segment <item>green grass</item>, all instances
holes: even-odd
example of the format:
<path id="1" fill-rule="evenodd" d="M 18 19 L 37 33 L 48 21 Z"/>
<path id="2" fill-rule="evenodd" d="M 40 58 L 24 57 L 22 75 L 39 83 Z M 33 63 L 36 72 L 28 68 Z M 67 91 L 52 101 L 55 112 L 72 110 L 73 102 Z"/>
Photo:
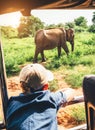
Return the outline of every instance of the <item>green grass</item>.
<path id="1" fill-rule="evenodd" d="M 33 38 L 24 38 L 22 39 L 4 39 L 3 43 L 4 53 L 5 62 L 7 75 L 12 75 L 18 73 L 20 70 L 20 65 L 25 64 L 27 62 L 32 62 L 33 58 L 34 50 L 34 45 Z"/>
<path id="2" fill-rule="evenodd" d="M 81 86 L 81 85 L 84 75 L 93 73 L 94 75 L 95 73 L 95 51 L 95 34 L 93 33 L 84 32 L 82 33 L 76 33 L 75 36 L 75 47 L 74 52 L 71 52 L 71 45 L 67 42 L 68 47 L 70 51 L 69 56 L 66 55 L 63 49 L 62 50 L 61 56 L 59 59 L 57 55 L 57 48 L 51 50 L 45 51 L 44 51 L 46 59 L 46 63 L 45 66 L 50 70 L 58 72 L 59 69 L 61 69 L 61 72 L 64 68 L 63 75 L 65 75 L 65 81 L 69 84 L 74 88 L 82 87 Z M 4 55 L 6 68 L 7 76 L 11 75 L 11 76 L 16 74 L 20 71 L 21 67 L 23 64 L 32 63 L 33 61 L 34 54 L 35 50 L 34 38 L 32 37 L 27 37 L 29 38 L 24 38 L 20 39 L 14 38 L 10 39 L 2 38 L 3 43 Z M 39 64 L 41 61 L 41 57 L 39 54 L 38 59 Z M 60 76 L 60 73 L 59 74 Z"/>
<path id="3" fill-rule="evenodd" d="M 54 79 L 54 80 L 49 82 L 49 90 L 54 92 L 55 91 L 59 89 L 58 86 L 58 81 Z"/>
<path id="4" fill-rule="evenodd" d="M 77 108 L 76 106 L 72 106 L 71 109 L 71 115 L 70 113 L 71 117 L 73 117 L 75 120 L 77 125 L 81 124 L 86 122 L 86 118 L 84 105 L 77 104 Z"/>

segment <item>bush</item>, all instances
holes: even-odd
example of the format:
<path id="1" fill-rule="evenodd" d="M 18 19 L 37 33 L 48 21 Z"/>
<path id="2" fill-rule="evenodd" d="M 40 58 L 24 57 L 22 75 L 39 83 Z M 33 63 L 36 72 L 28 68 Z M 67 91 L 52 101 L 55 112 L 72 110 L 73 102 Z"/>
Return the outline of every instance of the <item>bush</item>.
<path id="1" fill-rule="evenodd" d="M 95 33 L 95 24 L 94 24 L 90 26 L 89 25 L 88 31 L 91 32 Z"/>
<path id="2" fill-rule="evenodd" d="M 20 70 L 20 69 L 16 63 L 15 64 L 15 59 L 11 58 L 7 58 L 9 59 L 5 60 L 6 71 L 7 75 L 13 75 L 19 72 Z"/>
<path id="3" fill-rule="evenodd" d="M 85 32 L 87 29 L 83 27 L 77 26 L 75 26 L 75 32 Z"/>
<path id="4" fill-rule="evenodd" d="M 81 124 L 86 122 L 86 118 L 84 105 L 77 105 L 77 107 L 73 106 L 71 109 L 71 116 L 75 119 L 77 124 Z"/>
<path id="5" fill-rule="evenodd" d="M 5 40 L 4 45 L 3 43 L 4 52 L 4 56 L 6 68 L 7 75 L 18 73 L 20 69 L 20 66 L 18 65 L 25 64 L 27 62 L 31 62 L 31 61 L 33 57 L 33 53 L 34 45 L 30 42 L 33 42 L 32 40 L 34 39 L 32 38 L 31 38 L 15 39 L 17 38 L 13 39 L 8 40 L 10 39 Z"/>
<path id="6" fill-rule="evenodd" d="M 66 75 L 65 80 L 68 84 L 70 84 L 72 88 L 76 89 L 80 87 L 81 85 L 82 87 L 82 82 L 84 74 L 83 73 L 74 72 L 70 73 L 67 77 Z"/>
<path id="7" fill-rule="evenodd" d="M 1 26 L 1 31 L 3 36 L 7 38 L 13 38 L 17 37 L 18 34 L 17 29 L 10 26 L 6 26 L 5 28 L 5 26 Z"/>
<path id="8" fill-rule="evenodd" d="M 92 38 L 88 40 L 84 40 L 83 43 L 83 44 L 95 46 L 95 36 L 92 37 Z"/>

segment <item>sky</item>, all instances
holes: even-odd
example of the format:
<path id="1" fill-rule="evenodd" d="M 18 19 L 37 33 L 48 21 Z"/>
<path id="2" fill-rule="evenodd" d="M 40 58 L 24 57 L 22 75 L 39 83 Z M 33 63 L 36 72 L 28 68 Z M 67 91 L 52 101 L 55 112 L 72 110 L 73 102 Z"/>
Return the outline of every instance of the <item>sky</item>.
<path id="1" fill-rule="evenodd" d="M 71 9 L 67 10 L 63 9 L 64 10 L 60 9 L 62 10 L 47 9 L 49 10 L 32 10 L 31 13 L 33 15 L 39 18 L 41 18 L 39 19 L 47 25 L 52 24 L 64 23 L 63 24 L 67 22 L 73 22 L 74 20 L 75 19 L 81 16 L 85 17 L 86 18 L 88 22 L 86 23 L 89 25 L 93 24 L 92 23 L 93 12 L 95 12 L 95 8 L 94 10 L 89 9 L 91 10 L 69 10 Z M 17 27 L 19 25 L 19 21 L 21 16 L 21 13 L 19 12 L 13 12 L 15 13 L 3 14 L 5 15 L 0 15 L 0 25 L 7 26 L 5 25 L 10 25 L 14 27 Z"/>
<path id="2" fill-rule="evenodd" d="M 23 15 L 19 12 L 12 12 L 14 13 L 9 13 L 1 15 L 0 16 L 0 25 L 3 26 L 1 25 L 5 26 L 12 25 L 10 26 L 17 27 L 19 24 L 20 17 Z"/>
<path id="3" fill-rule="evenodd" d="M 74 20 L 75 19 L 81 16 L 84 16 L 87 20 L 87 24 L 90 25 L 92 24 L 92 20 L 93 12 L 95 12 L 95 8 L 94 10 L 43 10 L 45 11 L 41 10 L 33 10 L 32 13 L 33 15 L 39 17 L 41 20 L 42 21 L 46 23 L 47 24 L 54 24 L 63 23 L 63 24 L 67 22 L 73 22 Z"/>

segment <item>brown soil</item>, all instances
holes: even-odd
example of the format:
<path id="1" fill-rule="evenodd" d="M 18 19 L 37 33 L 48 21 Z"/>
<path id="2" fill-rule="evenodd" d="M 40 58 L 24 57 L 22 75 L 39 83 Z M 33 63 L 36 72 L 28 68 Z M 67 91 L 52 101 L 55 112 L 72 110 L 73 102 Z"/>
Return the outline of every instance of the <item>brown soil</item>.
<path id="1" fill-rule="evenodd" d="M 74 119 L 68 114 L 71 112 L 67 112 L 71 110 L 70 109 L 71 105 L 66 106 L 59 109 L 61 110 L 59 110 L 57 115 L 58 123 L 59 130 L 63 130 L 63 128 L 66 129 L 73 127 L 77 125 L 75 119 Z M 8 95 L 9 97 L 14 95 L 18 95 L 21 91 L 20 87 L 19 86 L 19 81 L 18 76 L 14 76 L 16 77 L 12 77 L 7 79 L 8 91 Z M 59 77 L 59 75 L 55 73 L 56 74 L 54 74 L 57 80 L 58 80 L 58 84 L 59 88 L 70 87 L 67 83 L 66 85 L 66 83 L 63 79 L 63 76 L 60 75 Z M 77 89 L 75 93 L 75 95 L 82 95 L 82 89 L 80 88 L 81 89 Z"/>

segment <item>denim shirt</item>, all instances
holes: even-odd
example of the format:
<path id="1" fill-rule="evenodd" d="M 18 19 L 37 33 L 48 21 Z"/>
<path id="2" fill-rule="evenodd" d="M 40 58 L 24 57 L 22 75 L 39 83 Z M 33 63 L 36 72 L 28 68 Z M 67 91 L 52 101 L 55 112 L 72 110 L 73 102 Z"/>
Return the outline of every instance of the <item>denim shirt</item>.
<path id="1" fill-rule="evenodd" d="M 50 90 L 46 90 L 44 91 L 40 91 L 25 95 L 22 93 L 18 96 L 11 97 L 9 100 L 7 110 L 7 114 L 6 119 L 7 117 L 7 130 L 57 130 L 57 119 L 56 114 L 58 110 L 61 105 L 62 104 L 66 102 L 66 94 L 65 96 L 64 92 L 55 92 L 55 93 L 48 91 Z"/>

